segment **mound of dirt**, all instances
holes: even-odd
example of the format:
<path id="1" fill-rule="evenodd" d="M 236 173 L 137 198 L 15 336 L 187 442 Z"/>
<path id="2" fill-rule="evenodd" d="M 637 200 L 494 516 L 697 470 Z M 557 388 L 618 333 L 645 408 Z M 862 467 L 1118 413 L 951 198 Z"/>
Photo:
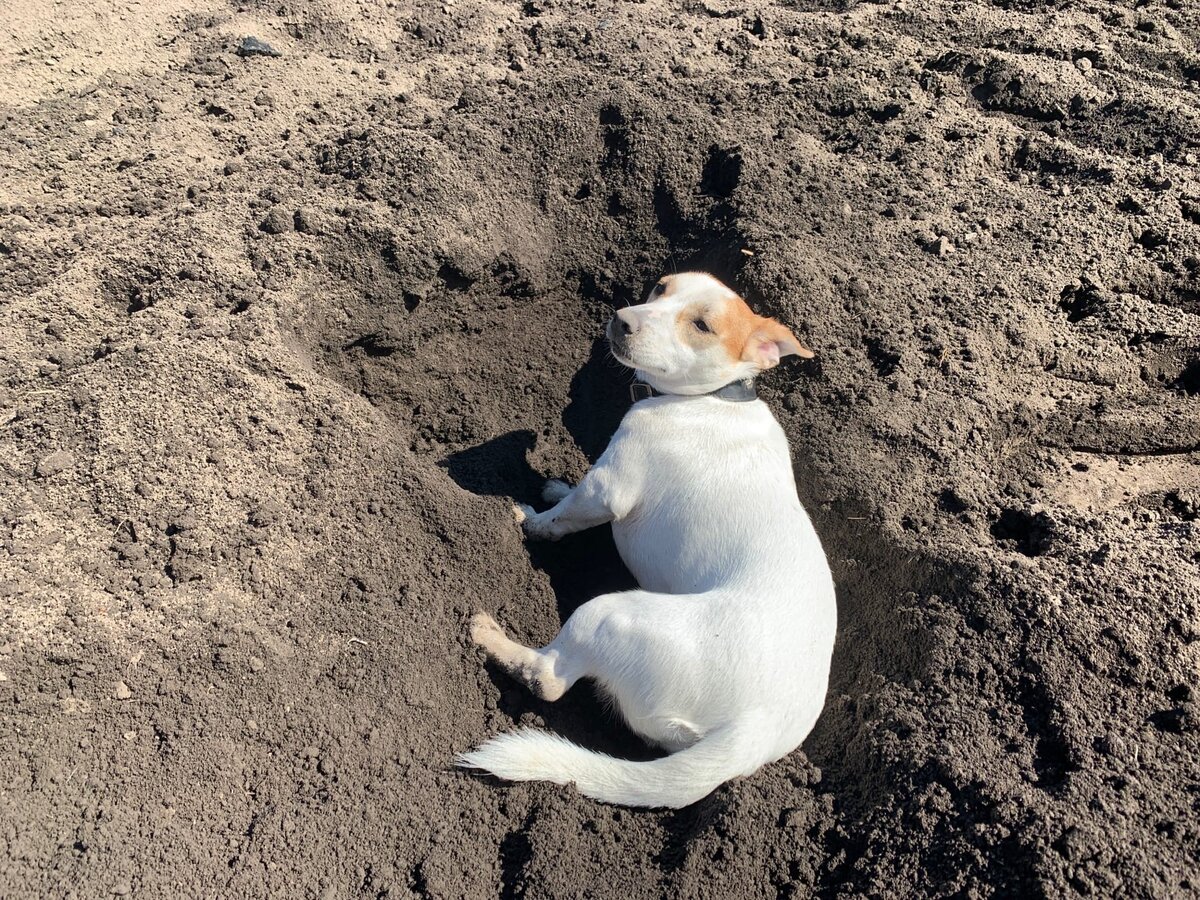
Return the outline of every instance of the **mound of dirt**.
<path id="1" fill-rule="evenodd" d="M 627 3 L 175 0 L 133 7 L 93 0 L 10 9 L 0 56 L 0 436 L 0 895 L 25 896 L 569 897 L 1180 896 L 1200 891 L 1200 101 L 1200 13 L 1183 0 L 988 0 Z M 544 705 L 483 663 L 464 635 L 469 614 L 484 608 L 527 642 L 544 642 L 584 599 L 630 582 L 605 532 L 527 547 L 509 510 L 549 476 L 579 478 L 628 408 L 627 379 L 598 339 L 612 308 L 640 297 L 663 272 L 708 269 L 795 329 L 817 358 L 772 371 L 761 387 L 793 442 L 801 492 L 835 567 L 841 620 L 829 705 L 804 750 L 679 812 L 631 812 L 585 801 L 567 787 L 497 784 L 452 770 L 452 756 L 515 724 L 537 724 L 613 754 L 646 755 L 584 686 Z"/>

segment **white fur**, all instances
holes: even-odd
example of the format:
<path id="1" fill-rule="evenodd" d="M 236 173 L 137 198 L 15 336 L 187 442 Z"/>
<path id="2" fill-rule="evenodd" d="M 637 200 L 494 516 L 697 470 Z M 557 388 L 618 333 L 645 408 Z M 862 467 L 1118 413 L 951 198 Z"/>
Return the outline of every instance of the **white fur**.
<path id="1" fill-rule="evenodd" d="M 836 626 L 834 584 L 818 538 L 799 501 L 785 436 L 765 403 L 728 401 L 687 392 L 640 401 L 629 410 L 604 454 L 576 488 L 548 484 L 546 494 L 559 502 L 541 514 L 525 507 L 523 526 L 531 537 L 553 539 L 611 521 L 617 548 L 642 589 L 599 596 L 577 609 L 549 646 L 533 650 L 509 640 L 491 618 L 481 613 L 473 622 L 472 636 L 494 658 L 547 699 L 556 699 L 580 678 L 593 678 L 610 697 L 633 731 L 672 753 L 650 762 L 625 761 L 595 753 L 548 733 L 530 730 L 501 735 L 459 758 L 460 765 L 483 769 L 505 779 L 574 783 L 585 796 L 623 805 L 680 807 L 696 801 L 730 778 L 747 774 L 795 749 L 811 731 L 824 703 Z M 639 376 L 661 387 L 719 386 L 744 374 L 744 362 L 718 353 L 697 361 L 669 327 L 646 333 L 639 329 L 625 348 L 628 362 L 653 361 L 655 370 L 638 369 Z M 693 298 L 656 300 L 677 310 L 700 294 L 680 291 Z"/>

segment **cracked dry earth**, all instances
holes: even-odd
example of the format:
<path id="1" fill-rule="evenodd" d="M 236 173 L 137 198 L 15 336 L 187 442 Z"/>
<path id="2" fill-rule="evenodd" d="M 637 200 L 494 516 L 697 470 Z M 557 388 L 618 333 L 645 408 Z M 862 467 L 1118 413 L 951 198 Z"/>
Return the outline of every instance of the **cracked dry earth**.
<path id="1" fill-rule="evenodd" d="M 1183 897 L 1200 892 L 1200 12 L 1189 0 L 955 0 L 634 3 L 183 0 L 120 3 L 11 4 L 0 37 L 0 895 L 15 897 L 289 896 L 330 898 Z M 827 547 L 840 591 L 840 631 L 828 707 L 804 749 L 680 812 L 617 810 L 551 785 L 506 786 L 451 770 L 452 755 L 518 723 L 543 725 L 608 753 L 646 755 L 583 685 L 555 705 L 540 703 L 484 663 L 465 635 L 469 615 L 483 609 L 527 642 L 545 641 L 580 601 L 629 582 L 605 533 L 526 547 L 509 511 L 549 477 L 579 478 L 627 408 L 626 380 L 598 340 L 603 322 L 667 271 L 712 270 L 797 331 L 818 357 L 770 372 L 761 389 L 792 439 L 801 494 Z"/>

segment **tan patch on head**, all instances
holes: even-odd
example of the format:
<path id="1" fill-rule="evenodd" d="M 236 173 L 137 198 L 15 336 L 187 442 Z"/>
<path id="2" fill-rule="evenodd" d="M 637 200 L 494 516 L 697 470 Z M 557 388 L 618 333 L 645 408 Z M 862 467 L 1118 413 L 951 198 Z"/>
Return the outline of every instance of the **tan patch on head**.
<path id="1" fill-rule="evenodd" d="M 746 347 L 752 335 L 767 320 L 754 313 L 740 296 L 725 299 L 716 315 L 716 325 L 714 329 L 731 361 L 737 362 L 745 358 Z"/>
<path id="2" fill-rule="evenodd" d="M 676 314 L 676 331 L 682 342 L 697 350 L 702 350 L 719 342 L 731 362 L 751 361 L 764 369 L 776 365 L 782 356 L 793 355 L 809 358 L 813 356 L 784 325 L 772 319 L 757 315 L 742 298 L 711 276 L 701 273 L 685 273 L 677 276 L 666 276 L 657 283 L 648 300 L 652 302 L 670 296 L 681 278 L 689 297 L 694 293 L 697 297 Z"/>
<path id="3" fill-rule="evenodd" d="M 701 301 L 690 305 L 677 315 L 677 329 L 684 342 L 698 349 L 708 346 L 715 340 L 720 343 L 731 362 L 750 361 L 758 363 L 762 368 L 769 368 L 777 364 L 781 356 L 798 355 L 804 358 L 812 358 L 812 352 L 803 346 L 789 329 L 777 321 L 755 314 L 741 297 L 734 295 L 714 301 Z M 704 322 L 706 330 L 697 327 L 697 320 Z"/>
<path id="4" fill-rule="evenodd" d="M 740 303 L 737 299 L 722 298 L 715 300 L 698 300 L 688 304 L 676 314 L 676 326 L 677 334 L 684 343 L 699 351 L 719 342 L 728 349 L 728 342 L 736 340 L 738 334 L 744 332 L 745 328 L 735 315 L 731 315 L 726 308 L 735 302 Z M 737 358 L 735 353 L 732 358 Z"/>

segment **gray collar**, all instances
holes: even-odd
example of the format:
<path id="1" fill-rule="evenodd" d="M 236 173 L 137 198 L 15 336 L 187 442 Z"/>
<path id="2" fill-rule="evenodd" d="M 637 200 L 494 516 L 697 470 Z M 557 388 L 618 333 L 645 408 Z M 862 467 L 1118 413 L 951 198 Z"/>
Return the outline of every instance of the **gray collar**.
<path id="1" fill-rule="evenodd" d="M 747 402 L 759 399 L 752 379 L 745 379 L 732 382 L 712 391 L 701 394 L 693 395 L 665 394 L 644 383 L 636 382 L 630 386 L 630 395 L 633 402 L 658 396 L 677 396 L 681 397 L 698 396 L 713 397 L 732 402 Z"/>

